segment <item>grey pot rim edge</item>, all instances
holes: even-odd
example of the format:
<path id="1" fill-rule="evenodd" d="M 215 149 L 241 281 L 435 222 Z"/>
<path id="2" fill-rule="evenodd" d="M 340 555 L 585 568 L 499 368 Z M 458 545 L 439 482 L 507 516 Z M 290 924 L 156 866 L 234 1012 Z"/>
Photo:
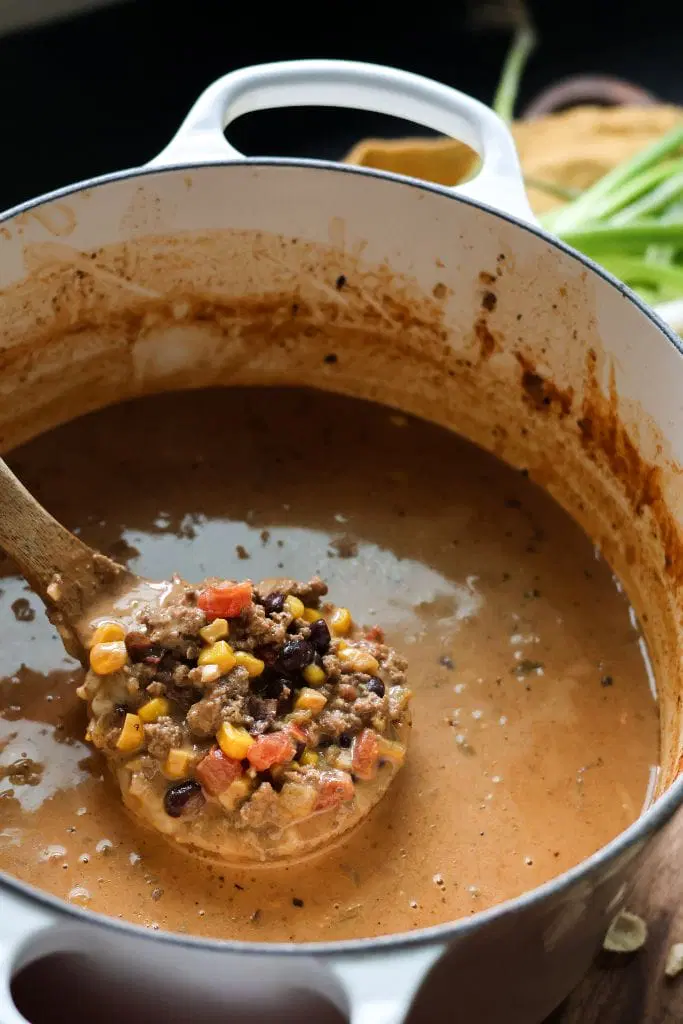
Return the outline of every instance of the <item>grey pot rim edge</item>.
<path id="1" fill-rule="evenodd" d="M 202 938 L 148 928 L 76 906 L 0 871 L 0 884 L 20 897 L 39 903 L 76 923 L 105 928 L 116 933 L 132 934 L 137 938 L 193 949 L 244 955 L 277 957 L 284 956 L 350 957 L 365 954 L 391 953 L 423 945 L 447 944 L 487 925 L 541 905 L 549 898 L 567 893 L 574 885 L 594 876 L 632 848 L 648 840 L 666 824 L 683 803 L 683 774 L 658 800 L 612 840 L 575 866 L 538 887 L 468 917 L 422 929 L 370 938 L 329 942 L 281 943 Z M 382 170 L 307 158 L 246 157 L 240 160 L 185 162 L 160 166 L 145 166 L 102 175 L 63 187 L 17 205 L 0 214 L 0 224 L 55 200 L 67 198 L 87 189 L 97 188 L 131 178 L 214 168 L 252 166 L 301 168 L 378 178 L 394 185 L 423 190 L 475 208 L 533 234 L 600 277 L 634 305 L 660 331 L 682 357 L 683 341 L 638 295 L 598 264 L 541 228 L 478 200 L 460 195 L 452 188 Z"/>

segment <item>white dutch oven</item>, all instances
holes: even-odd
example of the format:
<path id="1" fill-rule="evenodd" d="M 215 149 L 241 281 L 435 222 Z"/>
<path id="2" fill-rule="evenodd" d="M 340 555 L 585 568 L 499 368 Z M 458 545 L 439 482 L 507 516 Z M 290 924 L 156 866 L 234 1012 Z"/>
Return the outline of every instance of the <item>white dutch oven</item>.
<path id="1" fill-rule="evenodd" d="M 678 340 L 638 299 L 590 262 L 550 238 L 532 222 L 511 137 L 502 123 L 484 105 L 441 85 L 391 69 L 343 62 L 303 61 L 248 69 L 224 77 L 203 93 L 171 144 L 150 165 L 70 187 L 8 212 L 0 224 L 0 442 L 5 449 L 85 410 L 154 390 L 210 384 L 299 383 L 382 400 L 457 430 L 535 477 L 589 530 L 623 580 L 645 628 L 663 699 L 662 770 L 657 800 L 629 830 L 576 869 L 523 897 L 454 924 L 375 940 L 296 946 L 204 941 L 152 932 L 80 910 L 5 877 L 0 888 L 0 1018 L 3 1024 L 24 1022 L 10 998 L 10 979 L 21 967 L 54 950 L 81 952 L 135 992 L 140 1007 L 163 991 L 165 1006 L 194 1004 L 197 1020 L 209 1001 L 236 1019 L 269 1019 L 285 1007 L 300 1015 L 314 991 L 361 1024 L 399 1024 L 413 1001 L 413 1020 L 537 1022 L 561 1000 L 585 971 L 651 837 L 670 817 L 683 798 L 683 782 L 676 782 L 680 726 L 676 699 L 681 661 L 680 609 L 683 431 L 683 362 Z M 474 180 L 453 190 L 391 175 L 312 160 L 245 159 L 224 141 L 224 126 L 247 111 L 303 104 L 355 107 L 397 115 L 464 140 L 481 154 L 482 166 Z"/>

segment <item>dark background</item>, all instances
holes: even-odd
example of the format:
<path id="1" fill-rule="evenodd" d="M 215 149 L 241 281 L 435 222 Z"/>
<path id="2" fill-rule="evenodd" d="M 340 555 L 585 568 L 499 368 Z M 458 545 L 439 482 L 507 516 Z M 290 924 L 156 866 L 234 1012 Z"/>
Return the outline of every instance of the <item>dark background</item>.
<path id="1" fill-rule="evenodd" d="M 269 9 L 265 3 L 201 0 L 130 0 L 123 4 L 0 39 L 0 95 L 2 99 L 0 209 L 77 180 L 146 162 L 165 145 L 200 91 L 217 76 L 248 63 L 299 57 L 336 57 L 384 62 L 428 75 L 491 101 L 510 36 L 498 29 L 472 33 L 468 3 L 386 5 L 328 3 L 279 5 Z M 676 7 L 662 20 L 659 5 L 632 4 L 633 14 L 611 0 L 576 1 L 571 4 L 534 0 L 530 4 L 542 40 L 523 81 L 522 103 L 562 75 L 581 72 L 613 73 L 644 85 L 668 101 L 683 102 L 683 7 Z M 402 122 L 358 112 L 304 109 L 251 114 L 233 125 L 230 136 L 236 146 L 251 155 L 297 155 L 338 158 L 364 134 L 398 135 L 406 131 Z"/>

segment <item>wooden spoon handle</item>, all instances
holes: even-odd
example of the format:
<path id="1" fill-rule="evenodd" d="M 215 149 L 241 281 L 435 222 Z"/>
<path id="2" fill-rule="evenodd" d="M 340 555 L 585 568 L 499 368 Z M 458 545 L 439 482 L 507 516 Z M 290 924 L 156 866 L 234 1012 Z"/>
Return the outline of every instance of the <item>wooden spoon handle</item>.
<path id="1" fill-rule="evenodd" d="M 0 458 L 0 546 L 10 555 L 32 587 L 45 600 L 48 588 L 56 573 L 64 573 L 71 564 L 81 562 L 92 556 L 92 550 L 54 519 L 36 500 L 12 472 L 4 461 Z"/>
<path id="2" fill-rule="evenodd" d="M 22 574 L 46 605 L 49 617 L 60 633 L 67 651 L 83 661 L 85 655 L 79 629 L 84 614 L 104 590 L 134 578 L 126 569 L 90 548 L 56 521 L 36 500 L 11 471 L 4 460 L 0 459 L 0 546 L 13 558 Z"/>

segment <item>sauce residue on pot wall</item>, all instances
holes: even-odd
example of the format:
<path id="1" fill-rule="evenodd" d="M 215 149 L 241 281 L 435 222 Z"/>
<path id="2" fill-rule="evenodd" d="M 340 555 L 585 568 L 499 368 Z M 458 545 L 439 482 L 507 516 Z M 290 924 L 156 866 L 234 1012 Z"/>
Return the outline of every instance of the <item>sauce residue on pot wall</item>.
<path id="1" fill-rule="evenodd" d="M 252 940 L 328 940 L 400 931 L 466 916 L 538 884 L 581 860 L 629 824 L 642 808 L 657 759 L 657 715 L 640 649 L 641 637 L 609 569 L 577 526 L 527 479 L 447 432 L 377 406 L 312 392 L 241 390 L 162 396 L 99 413 L 46 435 L 14 453 L 11 464 L 48 507 L 86 540 L 153 579 L 175 568 L 192 580 L 212 571 L 252 577 L 318 571 L 330 581 L 332 597 L 348 599 L 366 623 L 378 622 L 410 660 L 415 722 L 407 766 L 371 820 L 341 848 L 323 859 L 273 873 L 224 871 L 184 858 L 127 819 L 101 762 L 83 743 L 83 709 L 74 694 L 75 675 L 31 594 L 6 563 L 0 594 L 3 765 L 14 765 L 1 782 L 0 867 L 76 903 L 152 927 Z M 92 466 L 108 468 L 92 488 Z"/>

